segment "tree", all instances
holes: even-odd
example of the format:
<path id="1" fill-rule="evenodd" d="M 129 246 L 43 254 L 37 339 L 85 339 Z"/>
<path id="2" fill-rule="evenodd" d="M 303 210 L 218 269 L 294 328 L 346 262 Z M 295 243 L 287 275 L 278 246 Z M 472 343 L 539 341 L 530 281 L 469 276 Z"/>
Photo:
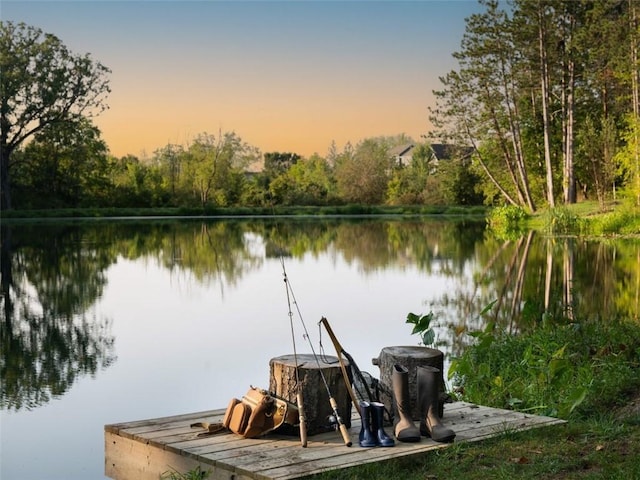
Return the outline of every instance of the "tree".
<path id="1" fill-rule="evenodd" d="M 555 0 L 512 0 L 506 10 L 500 10 L 498 0 L 480 0 L 487 11 L 469 17 L 460 50 L 454 55 L 460 67 L 442 78 L 443 89 L 435 93 L 437 102 L 430 118 L 437 129 L 432 136 L 441 140 L 455 138 L 453 143 L 473 146 L 476 150 L 475 159 L 482 168 L 484 175 L 507 202 L 535 210 L 535 204 L 542 200 L 552 208 L 556 203 L 556 191 L 561 191 L 563 203 L 574 203 L 577 198 L 576 172 L 593 182 L 601 182 L 596 188 L 602 193 L 602 181 L 612 171 L 615 149 L 619 147 L 614 135 L 623 128 L 625 116 L 633 110 L 637 116 L 638 80 L 636 3 L 632 0 L 586 0 L 570 2 Z M 602 151 L 607 165 L 598 165 L 597 179 L 593 154 Z M 586 131 L 594 125 L 603 130 L 596 140 Z"/>
<path id="2" fill-rule="evenodd" d="M 184 147 L 173 144 L 168 144 L 154 152 L 154 164 L 160 174 L 164 180 L 165 187 L 169 193 L 171 203 L 175 205 L 180 204 L 180 200 L 178 193 L 180 181 L 183 176 L 181 170 L 183 167 L 182 163 L 185 157 Z"/>
<path id="3" fill-rule="evenodd" d="M 350 202 L 368 204 L 378 204 L 383 203 L 392 163 L 388 154 L 388 145 L 379 139 L 369 138 L 359 143 L 353 153 L 346 148 L 337 161 L 335 173 L 339 194 L 345 201 Z"/>
<path id="4" fill-rule="evenodd" d="M 19 161 L 14 162 L 19 166 L 14 173 L 14 192 L 21 204 L 37 208 L 45 208 L 49 206 L 62 207 L 102 206 L 108 198 L 110 183 L 106 143 L 101 138 L 100 131 L 87 119 L 83 118 L 75 122 L 54 123 L 39 131 L 24 149 Z"/>
<path id="5" fill-rule="evenodd" d="M 11 209 L 11 155 L 24 141 L 52 124 L 70 122 L 106 109 L 106 96 L 110 91 L 108 79 L 109 69 L 89 56 L 73 54 L 55 35 L 43 33 L 40 29 L 22 23 L 0 22 L 0 110 L 0 169 L 1 209 Z"/>
<path id="6" fill-rule="evenodd" d="M 626 128 L 623 130 L 622 135 L 626 145 L 618 151 L 615 157 L 615 161 L 618 167 L 619 173 L 627 180 L 627 188 L 630 193 L 637 203 L 640 198 L 640 164 L 638 161 L 638 153 L 640 150 L 640 120 L 634 118 L 633 114 L 629 114 Z"/>
<path id="7" fill-rule="evenodd" d="M 245 142 L 234 132 L 219 132 L 217 137 L 206 133 L 200 134 L 189 147 L 186 153 L 185 172 L 184 178 L 190 182 L 190 188 L 202 207 L 212 204 L 220 206 L 226 206 L 236 203 L 241 198 L 245 170 L 249 165 L 255 162 L 259 155 L 258 150 Z"/>
<path id="8" fill-rule="evenodd" d="M 300 205 L 324 205 L 335 199 L 335 189 L 331 169 L 327 161 L 315 153 L 310 158 L 301 159 L 287 171 L 272 180 L 269 188 L 271 196 L 277 204 Z"/>
<path id="9" fill-rule="evenodd" d="M 264 154 L 264 171 L 272 178 L 273 178 L 285 172 L 298 162 L 301 157 L 296 153 L 268 152 Z"/>
<path id="10" fill-rule="evenodd" d="M 485 174 L 509 203 L 535 210 L 535 204 L 530 185 L 523 138 L 519 100 L 522 95 L 520 81 L 521 65 L 514 39 L 513 23 L 506 13 L 499 9 L 497 0 L 481 1 L 487 8 L 486 12 L 469 16 L 460 51 L 454 54 L 460 65 L 459 71 L 452 71 L 441 79 L 444 88 L 436 93 L 436 107 L 431 109 L 431 120 L 437 130 L 431 136 L 441 142 L 473 147 L 476 151 L 476 157 Z"/>
<path id="11" fill-rule="evenodd" d="M 436 168 L 432 164 L 433 153 L 430 147 L 427 143 L 420 143 L 413 148 L 411 162 L 406 166 L 395 166 L 389 182 L 386 193 L 387 202 L 390 204 L 417 204 L 422 203 L 426 200 L 425 195 L 429 178 L 434 172 Z"/>

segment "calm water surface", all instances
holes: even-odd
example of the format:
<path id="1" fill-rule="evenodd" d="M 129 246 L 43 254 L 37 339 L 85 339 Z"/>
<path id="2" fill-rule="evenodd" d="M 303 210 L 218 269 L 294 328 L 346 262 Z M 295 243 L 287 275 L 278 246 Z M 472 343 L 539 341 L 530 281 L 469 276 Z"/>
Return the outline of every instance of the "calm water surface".
<path id="1" fill-rule="evenodd" d="M 327 335 L 317 327 L 321 316 L 327 317 L 341 344 L 355 359 L 361 368 L 379 376 L 371 361 L 386 346 L 419 344 L 405 320 L 408 313 L 436 313 L 438 341 L 448 357 L 459 354 L 470 341 L 467 333 L 493 320 L 513 332 L 536 323 L 542 310 L 553 316 L 593 315 L 605 320 L 617 314 L 637 318 L 640 293 L 640 243 L 635 239 L 602 242 L 549 238 L 529 233 L 520 238 L 500 239 L 487 234 L 482 222 L 423 219 L 354 219 L 138 220 L 2 224 L 2 271 L 0 441 L 0 479 L 104 479 L 104 424 L 223 408 L 231 397 L 242 395 L 250 384 L 268 387 L 269 359 L 292 352 L 289 310 L 283 279 L 283 265 L 296 297 L 292 309 L 299 309 L 316 352 L 323 346 L 330 355 L 335 353 Z M 298 317 L 294 316 L 298 353 L 311 353 Z"/>

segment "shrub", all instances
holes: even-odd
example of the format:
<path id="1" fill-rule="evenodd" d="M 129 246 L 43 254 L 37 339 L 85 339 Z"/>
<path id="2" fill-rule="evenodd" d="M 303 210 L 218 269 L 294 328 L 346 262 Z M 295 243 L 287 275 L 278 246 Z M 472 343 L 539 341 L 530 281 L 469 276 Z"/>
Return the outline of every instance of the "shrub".
<path id="1" fill-rule="evenodd" d="M 487 218 L 487 222 L 491 230 L 499 236 L 508 238 L 513 236 L 518 237 L 522 235 L 524 228 L 523 224 L 529 216 L 523 208 L 512 205 L 497 207 L 491 210 Z"/>
<path id="2" fill-rule="evenodd" d="M 565 418 L 572 415 L 607 414 L 610 408 L 623 400 L 626 393 L 640 385 L 640 326 L 636 323 L 613 320 L 607 322 L 587 320 L 581 323 L 556 323 L 545 320 L 529 331 L 513 335 L 500 330 L 491 323 L 482 331 L 474 332 L 475 344 L 467 348 L 462 355 L 452 361 L 449 376 L 454 381 L 454 390 L 461 391 L 464 400 L 485 405 Z"/>
<path id="3" fill-rule="evenodd" d="M 556 235 L 561 234 L 575 234 L 579 233 L 582 225 L 582 223 L 577 215 L 565 207 L 550 208 L 543 217 L 544 219 L 544 228 L 547 233 Z"/>

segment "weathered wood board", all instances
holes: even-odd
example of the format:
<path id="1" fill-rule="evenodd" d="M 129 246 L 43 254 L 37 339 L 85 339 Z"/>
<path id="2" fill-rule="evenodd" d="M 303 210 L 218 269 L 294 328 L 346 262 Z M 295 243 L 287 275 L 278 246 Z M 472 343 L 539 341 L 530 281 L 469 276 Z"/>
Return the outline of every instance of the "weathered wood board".
<path id="1" fill-rule="evenodd" d="M 354 445 L 346 448 L 338 431 L 309 436 L 307 448 L 302 448 L 298 438 L 272 434 L 259 439 L 243 439 L 232 432 L 203 437 L 197 437 L 201 430 L 189 427 L 192 423 L 200 421 L 220 422 L 225 409 L 154 419 L 115 424 L 105 426 L 105 475 L 115 480 L 157 480 L 161 474 L 173 469 L 183 473 L 199 466 L 203 471 L 210 471 L 212 480 L 285 480 L 298 478 L 324 471 L 341 469 L 361 464 L 382 461 L 398 457 L 416 454 L 452 445 L 437 443 L 425 437 L 418 443 L 397 443 L 394 447 L 360 448 L 356 438 L 360 430 L 360 419 L 355 413 L 350 431 Z M 443 422 L 456 431 L 456 442 L 472 442 L 495 436 L 507 431 L 521 430 L 564 423 L 563 420 L 474 405 L 462 401 L 446 405 Z"/>

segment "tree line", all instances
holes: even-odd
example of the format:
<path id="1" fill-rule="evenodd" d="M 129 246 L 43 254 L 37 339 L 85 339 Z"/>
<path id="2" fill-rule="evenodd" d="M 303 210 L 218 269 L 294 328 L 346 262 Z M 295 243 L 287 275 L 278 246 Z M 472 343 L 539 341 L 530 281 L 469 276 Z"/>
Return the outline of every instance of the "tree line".
<path id="1" fill-rule="evenodd" d="M 638 201 L 640 193 L 638 40 L 638 0 L 513 0 L 507 3 L 494 0 L 480 0 L 485 10 L 468 18 L 460 50 L 454 54 L 460 67 L 441 78 L 442 89 L 435 92 L 437 103 L 431 110 L 431 119 L 436 127 L 433 136 L 473 146 L 475 165 L 482 174 L 483 190 L 487 196 L 534 211 L 540 206 L 554 207 L 558 203 L 570 204 L 584 197 L 596 199 L 602 204 L 623 190 Z"/>
<path id="2" fill-rule="evenodd" d="M 514 0 L 507 2 L 480 0 L 483 12 L 468 17 L 459 52 L 453 53 L 459 67 L 443 76 L 429 117 L 435 129 L 417 142 L 403 135 L 367 138 L 354 145 L 348 143 L 340 151 L 333 142 L 324 156 L 315 154 L 306 159 L 293 152 L 268 152 L 263 155 L 234 132 L 201 133 L 185 145 L 168 144 L 144 159 L 131 155 L 113 157 L 91 118 L 106 107 L 110 70 L 89 56 L 71 53 L 56 36 L 26 25 L 0 22 L 0 127 L 1 208 L 85 207 L 230 206 L 369 204 L 512 204 L 530 211 L 595 198 L 602 204 L 625 193 L 640 203 L 640 91 L 638 69 L 638 7 L 634 0 Z M 431 144 L 445 144 L 472 150 L 472 155 L 455 154 L 445 162 L 436 161 Z M 393 147 L 407 143 L 415 145 L 410 162 L 399 164 L 391 154 Z"/>
<path id="3" fill-rule="evenodd" d="M 203 132 L 184 145 L 168 144 L 142 158 L 132 155 L 113 157 L 92 118 L 106 107 L 110 70 L 87 55 L 75 55 L 55 36 L 28 25 L 2 22 L 0 26 L 0 86 L 2 94 L 0 101 L 0 148 L 2 209 L 18 208 L 27 209 L 83 207 L 203 207 L 306 205 L 429 203 L 460 203 L 461 198 L 473 203 L 482 200 L 480 195 L 455 192 L 459 185 L 473 189 L 472 175 L 462 168 L 436 168 L 427 144 L 419 144 L 404 135 L 368 138 L 353 146 L 349 142 L 340 152 L 334 142 L 325 157 L 315 154 L 306 159 L 292 152 L 270 152 L 263 154 L 232 131 Z M 392 147 L 406 143 L 417 144 L 411 163 L 401 168 L 389 153 Z M 443 183 L 437 180 L 438 176 L 447 177 Z"/>

